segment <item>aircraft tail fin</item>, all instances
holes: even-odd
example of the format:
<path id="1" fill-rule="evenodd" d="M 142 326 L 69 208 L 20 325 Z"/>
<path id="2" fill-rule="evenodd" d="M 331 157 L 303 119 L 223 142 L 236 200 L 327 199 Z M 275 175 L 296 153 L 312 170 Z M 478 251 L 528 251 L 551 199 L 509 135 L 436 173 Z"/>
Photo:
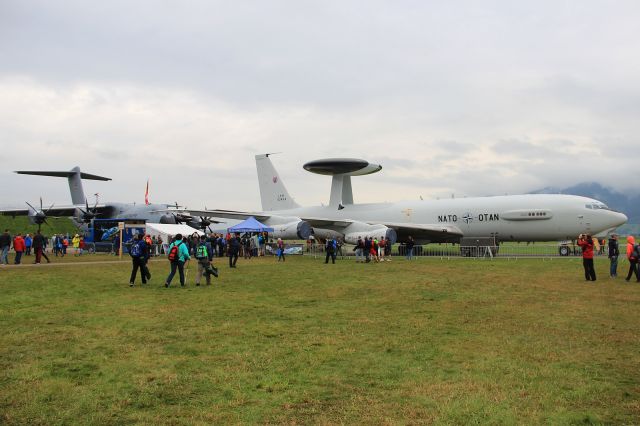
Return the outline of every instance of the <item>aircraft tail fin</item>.
<path id="1" fill-rule="evenodd" d="M 255 155 L 260 192 L 262 207 L 263 211 L 285 210 L 300 207 L 289 194 L 273 164 L 269 158 L 269 154 Z"/>
<path id="2" fill-rule="evenodd" d="M 69 186 L 73 205 L 81 204 L 84 205 L 86 201 L 82 184 L 82 179 L 108 181 L 112 179 L 100 176 L 81 172 L 79 167 L 75 166 L 71 171 L 17 171 L 14 173 L 21 174 L 58 177 L 64 177 L 68 178 Z"/>

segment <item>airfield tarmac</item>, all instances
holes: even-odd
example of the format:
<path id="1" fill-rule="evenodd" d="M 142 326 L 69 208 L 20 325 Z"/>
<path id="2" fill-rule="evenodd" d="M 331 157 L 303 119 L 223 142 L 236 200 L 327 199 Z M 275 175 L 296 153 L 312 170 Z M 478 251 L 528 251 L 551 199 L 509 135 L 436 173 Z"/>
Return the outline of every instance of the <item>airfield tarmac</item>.
<path id="1" fill-rule="evenodd" d="M 481 423 L 534 424 L 599 423 L 634 424 L 640 417 L 640 285 L 607 278 L 607 259 L 596 259 L 597 283 L 585 283 L 580 259 L 526 260 L 419 259 L 410 263 L 402 259 L 380 264 L 358 264 L 349 259 L 330 266 L 318 258 L 288 256 L 286 263 L 268 259 L 239 260 L 237 271 L 216 260 L 222 275 L 211 287 L 194 287 L 195 263 L 190 264 L 187 289 L 162 287 L 169 265 L 164 258 L 151 263 L 152 281 L 146 286 L 129 287 L 130 262 L 113 262 L 113 257 L 99 255 L 64 259 L 68 265 L 0 268 L 1 368 L 0 421 L 7 424 L 202 423 Z M 622 261 L 618 271 L 623 276 L 628 265 Z"/>

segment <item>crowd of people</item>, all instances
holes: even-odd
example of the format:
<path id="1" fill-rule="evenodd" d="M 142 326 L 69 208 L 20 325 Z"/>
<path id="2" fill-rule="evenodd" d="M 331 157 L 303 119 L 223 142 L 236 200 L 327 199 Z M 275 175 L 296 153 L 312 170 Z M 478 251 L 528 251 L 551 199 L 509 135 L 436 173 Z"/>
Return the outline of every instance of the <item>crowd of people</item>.
<path id="1" fill-rule="evenodd" d="M 596 274 L 594 266 L 594 255 L 597 251 L 598 245 L 601 249 L 606 244 L 599 242 L 589 234 L 580 234 L 576 242 L 582 251 L 584 274 L 586 281 L 596 281 Z M 625 254 L 629 264 L 628 272 L 625 281 L 629 282 L 634 275 L 636 279 L 636 282 L 640 282 L 640 244 L 636 244 L 635 238 L 628 235 Z M 618 277 L 617 269 L 618 267 L 618 259 L 620 255 L 620 249 L 617 234 L 612 234 L 608 242 L 609 277 L 614 279 Z"/>

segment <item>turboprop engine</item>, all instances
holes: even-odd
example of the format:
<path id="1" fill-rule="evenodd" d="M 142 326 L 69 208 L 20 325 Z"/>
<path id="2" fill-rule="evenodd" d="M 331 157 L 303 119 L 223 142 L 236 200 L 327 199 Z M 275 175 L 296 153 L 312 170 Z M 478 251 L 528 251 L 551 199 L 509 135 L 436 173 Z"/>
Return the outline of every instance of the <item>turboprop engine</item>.
<path id="1" fill-rule="evenodd" d="M 397 234 L 395 230 L 384 225 L 378 224 L 372 225 L 360 222 L 355 222 L 344 229 L 344 241 L 350 244 L 356 244 L 359 238 L 365 239 L 365 237 L 374 238 L 379 238 L 384 236 L 385 240 L 390 241 L 393 245 L 397 240 Z"/>
<path id="2" fill-rule="evenodd" d="M 307 222 L 297 218 L 281 218 L 274 216 L 264 222 L 275 230 L 270 234 L 275 238 L 280 238 L 284 240 L 307 240 L 313 232 L 312 227 Z M 282 223 L 273 223 L 275 222 L 284 222 Z"/>

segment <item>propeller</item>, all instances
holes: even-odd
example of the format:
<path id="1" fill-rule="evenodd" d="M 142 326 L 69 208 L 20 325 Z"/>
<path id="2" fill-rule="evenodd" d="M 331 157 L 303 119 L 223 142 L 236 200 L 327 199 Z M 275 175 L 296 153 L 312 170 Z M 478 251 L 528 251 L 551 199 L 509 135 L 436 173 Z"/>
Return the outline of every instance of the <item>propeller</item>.
<path id="1" fill-rule="evenodd" d="M 24 201 L 30 208 L 33 212 L 33 214 L 29 213 L 29 216 L 33 223 L 38 224 L 38 230 L 40 230 L 43 223 L 48 225 L 48 222 L 46 221 L 48 212 L 53 208 L 54 204 L 53 202 L 50 207 L 45 211 L 43 208 L 43 201 L 41 196 L 39 200 L 40 202 L 40 208 L 38 209 L 36 208 L 28 202 Z"/>
<path id="2" fill-rule="evenodd" d="M 99 214 L 97 211 L 97 206 L 98 200 L 96 196 L 96 201 L 93 208 L 91 210 L 89 207 L 87 199 L 85 199 L 85 202 L 86 210 L 81 209 L 83 208 L 78 207 L 78 208 L 82 214 L 81 216 L 81 220 L 85 223 L 90 223 L 92 219 L 96 218 Z"/>

